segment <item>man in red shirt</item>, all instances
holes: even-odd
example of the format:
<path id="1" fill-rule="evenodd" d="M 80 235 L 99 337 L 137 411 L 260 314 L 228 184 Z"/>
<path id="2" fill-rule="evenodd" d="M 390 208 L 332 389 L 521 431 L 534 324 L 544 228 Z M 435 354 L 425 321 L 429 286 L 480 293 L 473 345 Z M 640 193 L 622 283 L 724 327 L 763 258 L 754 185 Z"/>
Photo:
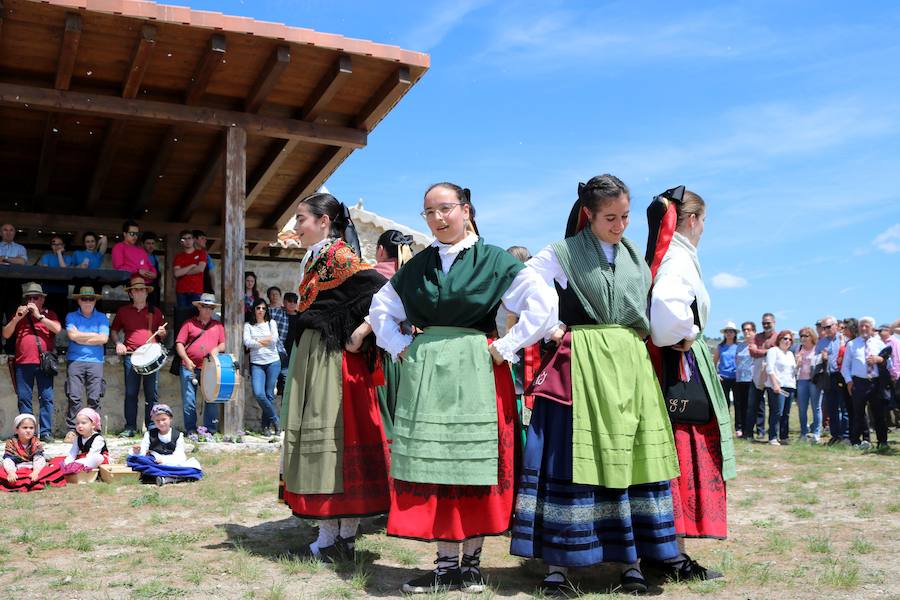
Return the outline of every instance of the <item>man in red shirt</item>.
<path id="1" fill-rule="evenodd" d="M 40 351 L 49 352 L 54 349 L 55 336 L 62 329 L 57 314 L 44 307 L 45 294 L 40 284 L 29 282 L 23 286 L 23 304 L 18 308 L 2 331 L 3 338 L 15 338 L 15 379 L 19 413 L 32 413 L 33 387 L 37 383 L 40 406 L 40 418 L 39 437 L 43 442 L 51 439 L 53 409 L 53 376 L 43 373 L 40 368 Z"/>
<path id="2" fill-rule="evenodd" d="M 117 311 L 110 330 L 110 337 L 115 346 L 117 354 L 123 357 L 125 392 L 125 429 L 121 432 L 120 437 L 134 437 L 137 427 L 137 404 L 139 392 L 142 384 L 145 398 L 144 423 L 149 429 L 154 426 L 150 418 L 150 408 L 158 402 L 158 383 L 159 371 L 146 375 L 141 375 L 134 370 L 131 360 L 131 353 L 144 344 L 155 334 L 154 342 L 161 343 L 165 339 L 166 331 L 162 314 L 159 309 L 148 305 L 148 295 L 154 290 L 140 277 L 133 277 L 126 289 L 132 299 L 132 304 L 122 306 Z M 120 340 L 119 331 L 124 331 L 124 339 Z"/>
<path id="3" fill-rule="evenodd" d="M 763 314 L 761 322 L 763 330 L 755 335 L 748 345 L 748 351 L 753 360 L 753 385 L 750 389 L 746 419 L 747 424 L 756 421 L 756 436 L 765 439 L 765 382 L 766 376 L 765 357 L 768 350 L 776 345 L 778 333 L 775 327 L 775 316 L 768 312 Z M 747 441 L 753 441 L 752 435 Z"/>
<path id="4" fill-rule="evenodd" d="M 205 249 L 195 247 L 195 238 L 190 230 L 183 230 L 179 233 L 182 250 L 173 260 L 173 271 L 176 281 L 176 305 L 180 307 L 189 306 L 199 299 L 204 290 L 204 273 L 207 267 L 207 253 Z"/>
<path id="5" fill-rule="evenodd" d="M 207 356 L 215 356 L 225 350 L 225 331 L 222 323 L 213 319 L 213 310 L 221 304 L 216 303 L 214 295 L 203 293 L 198 301 L 192 302 L 198 309 L 198 315 L 185 322 L 177 334 L 175 349 L 182 361 L 181 372 L 181 387 L 185 430 L 188 434 L 195 433 L 197 429 L 196 394 L 203 361 Z M 207 407 L 204 411 L 204 425 L 210 433 L 215 431 L 218 411 Z"/>

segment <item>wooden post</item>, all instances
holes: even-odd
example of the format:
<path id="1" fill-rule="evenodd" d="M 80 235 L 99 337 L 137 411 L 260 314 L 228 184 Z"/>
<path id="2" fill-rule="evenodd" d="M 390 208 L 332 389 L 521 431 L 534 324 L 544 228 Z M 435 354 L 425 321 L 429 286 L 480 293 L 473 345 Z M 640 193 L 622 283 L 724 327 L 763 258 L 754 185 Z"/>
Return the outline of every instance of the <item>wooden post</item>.
<path id="1" fill-rule="evenodd" d="M 228 127 L 226 136 L 225 181 L 224 249 L 221 262 L 221 298 L 226 340 L 226 351 L 234 356 L 238 365 L 242 364 L 244 308 L 243 295 L 245 234 L 246 152 L 246 130 L 239 127 Z M 233 435 L 237 431 L 243 429 L 244 405 L 244 386 L 240 384 L 235 387 L 233 398 L 225 404 L 224 433 Z M 249 377 L 249 373 L 242 373 L 241 376 Z"/>
<path id="2" fill-rule="evenodd" d="M 174 326 L 175 321 L 174 317 L 175 313 L 176 298 L 174 268 L 174 260 L 176 256 L 180 251 L 180 242 L 179 235 L 172 231 L 165 235 L 166 245 L 166 252 L 164 260 L 166 265 L 162 298 L 165 308 L 164 312 L 169 318 L 169 323 L 174 324 L 170 329 L 170 339 L 174 340 L 177 333 Z"/>

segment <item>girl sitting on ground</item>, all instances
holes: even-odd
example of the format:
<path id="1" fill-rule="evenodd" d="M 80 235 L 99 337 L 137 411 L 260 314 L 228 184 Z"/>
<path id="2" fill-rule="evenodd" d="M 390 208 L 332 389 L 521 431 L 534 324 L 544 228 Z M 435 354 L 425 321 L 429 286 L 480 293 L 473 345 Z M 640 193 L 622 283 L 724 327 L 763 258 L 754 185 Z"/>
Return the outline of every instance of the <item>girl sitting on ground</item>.
<path id="1" fill-rule="evenodd" d="M 15 434 L 6 442 L 2 461 L 5 472 L 0 480 L 0 491 L 13 492 L 39 490 L 47 486 L 59 487 L 66 484 L 57 461 L 50 463 L 45 460 L 43 444 L 38 440 L 37 419 L 32 414 L 22 413 L 14 419 Z"/>
<path id="2" fill-rule="evenodd" d="M 77 414 L 75 420 L 75 430 L 77 435 L 63 463 L 62 471 L 64 475 L 93 470 L 109 462 L 107 446 L 103 437 L 99 432 L 101 428 L 101 419 L 99 413 L 90 408 L 83 408 Z"/>
<path id="3" fill-rule="evenodd" d="M 186 454 L 183 434 L 172 427 L 173 415 L 172 409 L 167 404 L 156 404 L 151 409 L 150 416 L 156 427 L 145 432 L 141 443 L 133 445 L 126 462 L 133 470 L 141 473 L 141 482 L 146 483 L 155 483 L 160 486 L 165 484 L 199 480 L 202 476 L 201 466 L 196 458 L 188 458 Z"/>

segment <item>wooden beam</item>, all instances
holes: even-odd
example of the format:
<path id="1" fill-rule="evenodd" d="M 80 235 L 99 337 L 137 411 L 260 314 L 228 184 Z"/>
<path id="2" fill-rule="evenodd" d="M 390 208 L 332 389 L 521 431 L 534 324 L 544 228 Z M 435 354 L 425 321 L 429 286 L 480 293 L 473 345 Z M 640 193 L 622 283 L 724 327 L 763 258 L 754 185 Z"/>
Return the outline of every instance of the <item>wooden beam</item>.
<path id="1" fill-rule="evenodd" d="M 125 121 L 115 120 L 108 126 L 94 171 L 85 206 L 85 211 L 89 214 L 93 214 L 116 156 L 116 150 L 125 128 Z M 136 97 L 149 64 L 152 52 L 156 42 L 156 28 L 150 25 L 142 26 L 141 37 L 136 45 L 126 80 L 123 85 L 122 97 L 128 99 Z"/>
<path id="2" fill-rule="evenodd" d="M 304 121 L 313 122 L 345 83 L 352 73 L 352 61 L 350 56 L 342 55 L 337 59 L 332 67 L 319 83 L 301 111 L 301 117 Z M 293 140 L 281 140 L 275 142 L 267 157 L 251 178 L 252 182 L 247 193 L 245 209 L 249 209 L 284 163 L 292 154 L 300 142 Z"/>
<path id="3" fill-rule="evenodd" d="M 121 234 L 123 218 L 95 217 L 71 214 L 55 214 L 9 211 L 0 211 L 0 222 L 13 224 L 17 227 L 24 229 L 39 228 L 44 229 L 69 231 L 81 229 L 110 234 Z M 140 220 L 141 227 L 146 230 L 151 230 L 161 235 L 177 235 L 181 230 L 203 228 L 210 240 L 222 239 L 225 234 L 225 228 L 221 226 L 200 225 L 192 223 L 144 220 Z M 246 240 L 252 242 L 262 242 L 269 243 L 276 240 L 278 231 L 270 228 L 248 228 L 245 233 Z M 21 196 L 0 192 L 0 202 L 16 202 L 32 205 Z M 68 204 L 77 210 L 77 201 L 67 198 Z M 114 245 L 111 238 L 110 246 Z"/>
<path id="4" fill-rule="evenodd" d="M 187 123 L 211 127 L 241 127 L 250 135 L 256 136 L 299 140 L 316 144 L 360 148 L 365 146 L 367 138 L 366 132 L 347 127 L 308 123 L 294 119 L 250 114 L 242 112 L 189 106 L 165 102 L 131 99 L 69 91 L 62 91 L 0 82 L 0 104 L 15 106 L 28 105 L 34 109 L 128 119 L 168 123 Z"/>
<path id="5" fill-rule="evenodd" d="M 67 90 L 70 85 L 82 29 L 81 17 L 76 13 L 68 12 L 65 16 L 65 24 L 60 48 L 54 85 L 56 90 Z M 47 193 L 55 159 L 55 153 L 60 130 L 60 116 L 56 114 L 50 114 L 46 120 L 35 188 L 35 196 L 42 196 Z"/>
<path id="6" fill-rule="evenodd" d="M 301 111 L 301 118 L 305 121 L 313 122 L 341 88 L 352 73 L 352 61 L 349 55 L 341 55 L 324 78 L 320 81 Z"/>
<path id="7" fill-rule="evenodd" d="M 3 2 L 4 1 L 0 0 L 0 40 L 2 40 L 2 30 L 4 11 L 5 13 L 4 8 Z"/>
<path id="8" fill-rule="evenodd" d="M 192 185 L 187 194 L 172 213 L 172 219 L 180 221 L 189 222 L 192 216 L 215 181 L 217 176 L 221 176 L 226 147 L 226 136 L 222 135 L 212 152 L 200 175 Z"/>
<path id="9" fill-rule="evenodd" d="M 393 74 L 384 81 L 382 85 L 356 118 L 355 127 L 367 132 L 371 131 L 374 127 L 409 88 L 413 84 L 408 67 L 399 67 Z"/>
<path id="10" fill-rule="evenodd" d="M 234 127 L 227 130 L 226 140 L 225 179 L 225 245 L 221 263 L 222 267 L 222 292 L 226 351 L 237 358 L 242 356 L 243 340 L 244 306 L 241 301 L 244 279 L 245 216 L 244 207 L 244 198 L 246 187 L 246 133 L 242 128 Z M 244 408 L 244 385 L 236 385 L 232 399 L 225 405 L 224 432 L 232 435 L 243 428 Z"/>
<path id="11" fill-rule="evenodd" d="M 253 87 L 251 92 L 245 102 L 244 111 L 250 113 L 256 113 L 260 108 L 276 85 L 282 74 L 291 61 L 290 48 L 282 44 L 274 49 Z"/>
<path id="12" fill-rule="evenodd" d="M 226 45 L 226 40 L 224 36 L 220 34 L 215 34 L 210 37 L 206 52 L 197 69 L 186 94 L 184 102 L 188 105 L 197 105 L 206 92 L 209 82 L 217 69 L 225 61 Z"/>

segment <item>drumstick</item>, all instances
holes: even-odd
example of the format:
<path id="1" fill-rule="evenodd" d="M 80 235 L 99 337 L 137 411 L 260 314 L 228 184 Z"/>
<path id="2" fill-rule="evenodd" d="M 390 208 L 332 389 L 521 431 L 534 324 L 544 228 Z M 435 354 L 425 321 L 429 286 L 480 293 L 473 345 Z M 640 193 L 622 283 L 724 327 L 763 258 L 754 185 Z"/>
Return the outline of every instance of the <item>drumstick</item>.
<path id="1" fill-rule="evenodd" d="M 145 343 L 145 344 L 150 342 L 153 338 L 155 338 L 158 333 L 158 330 L 151 335 Z M 165 327 L 169 324 L 166 322 L 160 327 Z"/>

